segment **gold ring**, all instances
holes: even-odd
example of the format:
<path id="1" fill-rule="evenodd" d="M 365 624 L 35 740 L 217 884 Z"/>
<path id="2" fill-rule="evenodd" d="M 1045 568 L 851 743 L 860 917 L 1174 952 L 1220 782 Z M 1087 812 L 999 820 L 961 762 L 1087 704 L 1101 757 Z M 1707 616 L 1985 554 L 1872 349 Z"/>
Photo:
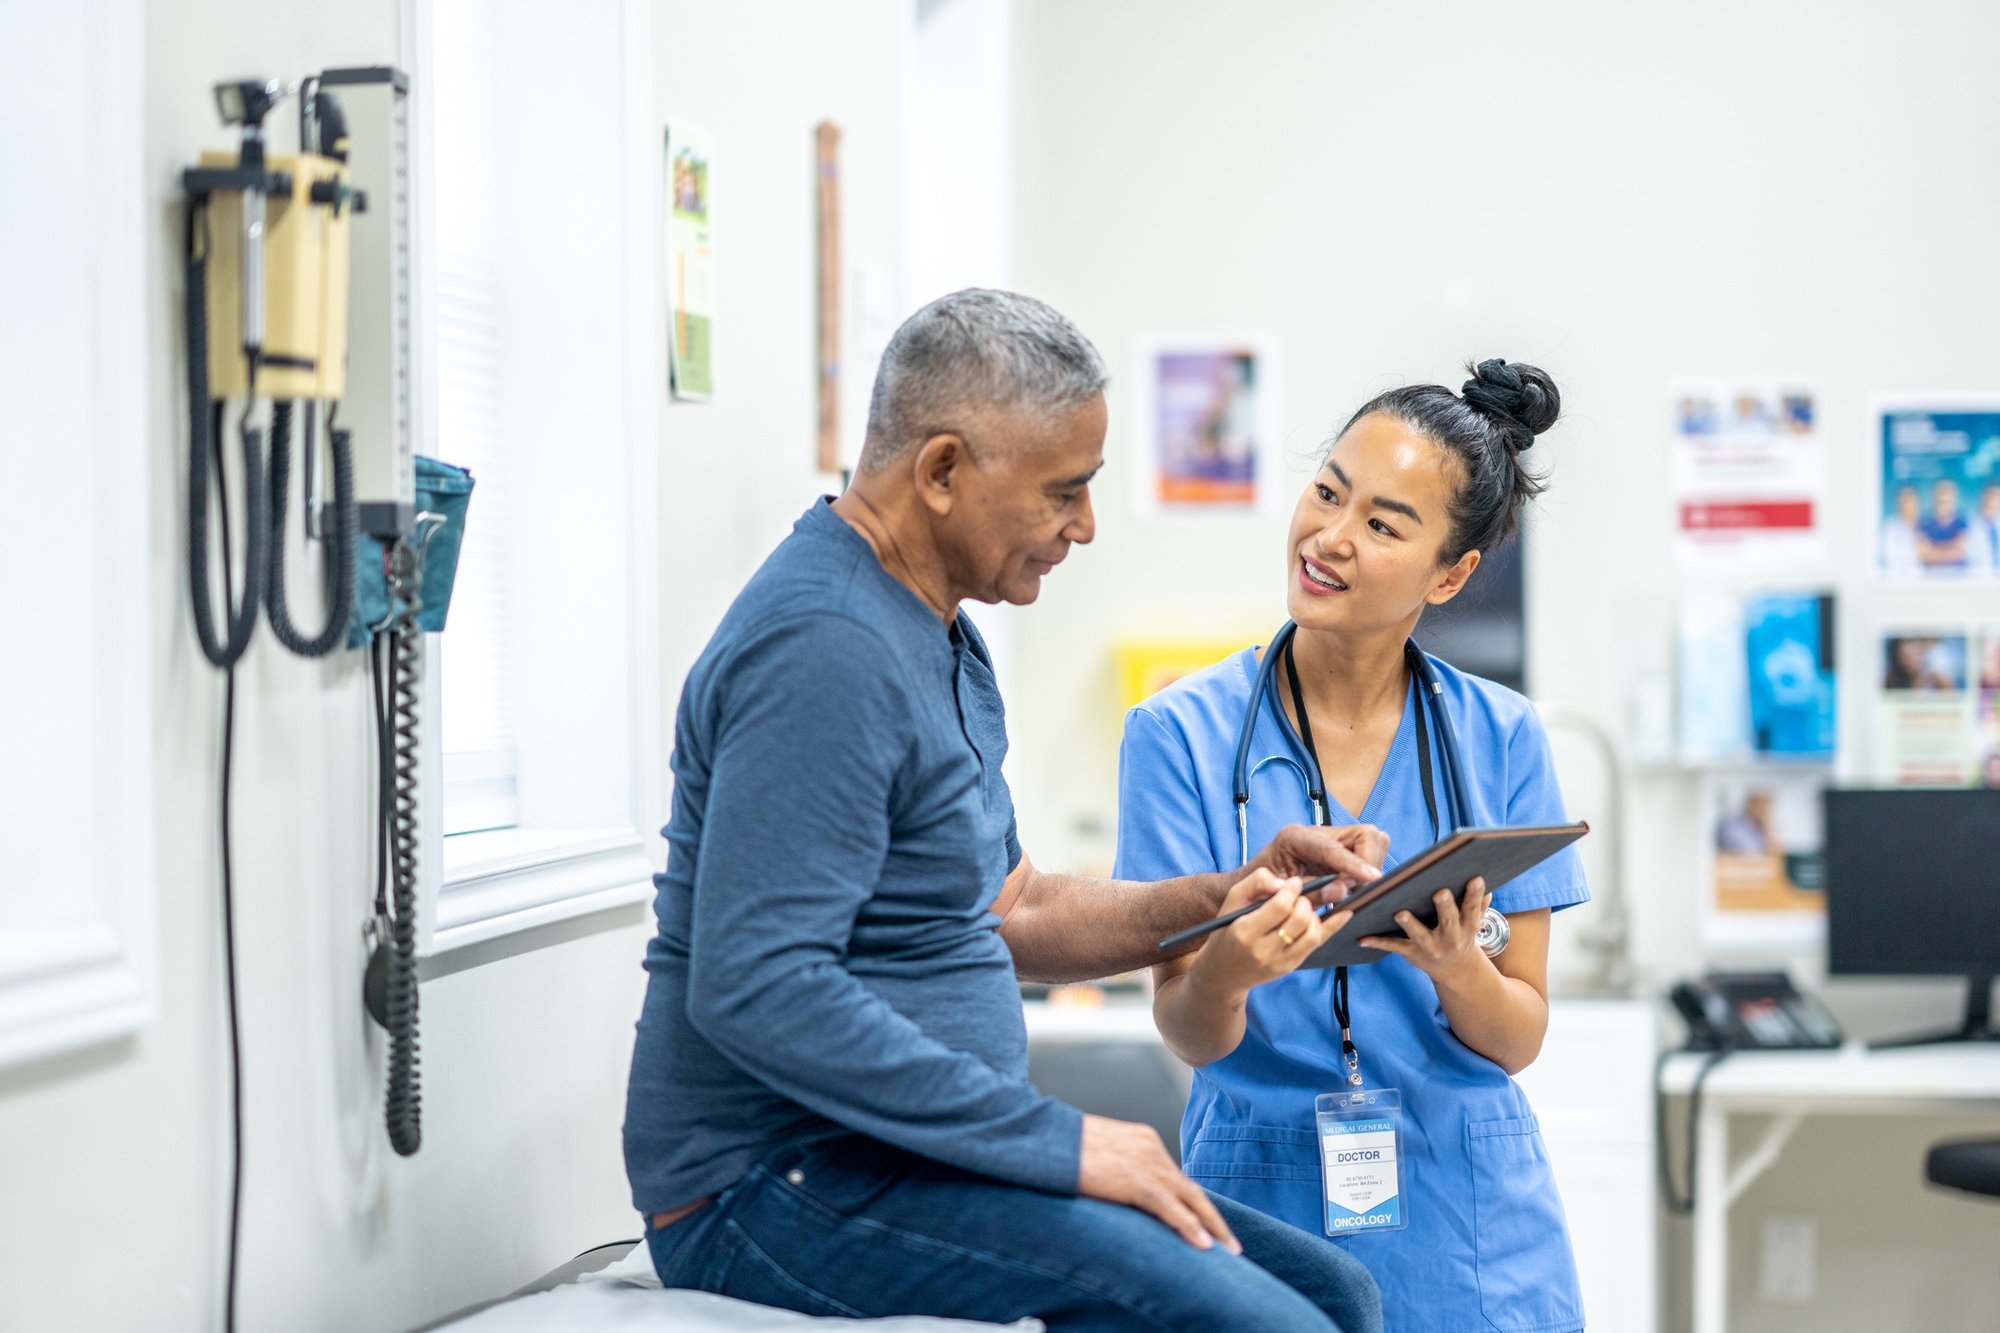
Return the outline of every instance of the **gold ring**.
<path id="1" fill-rule="evenodd" d="M 1287 946 L 1293 945 L 1297 937 L 1286 933 L 1281 930 L 1279 934 L 1281 941 Z"/>

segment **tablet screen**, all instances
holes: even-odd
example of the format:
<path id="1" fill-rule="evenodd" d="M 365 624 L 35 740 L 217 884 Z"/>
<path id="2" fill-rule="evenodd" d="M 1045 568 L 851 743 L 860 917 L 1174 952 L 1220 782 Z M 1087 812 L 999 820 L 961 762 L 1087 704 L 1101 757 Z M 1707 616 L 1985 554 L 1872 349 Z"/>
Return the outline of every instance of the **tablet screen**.
<path id="1" fill-rule="evenodd" d="M 1587 823 L 1559 826 L 1460 830 L 1403 863 L 1381 879 L 1349 895 L 1340 906 L 1355 911 L 1353 919 L 1300 966 L 1317 968 L 1370 963 L 1391 955 L 1355 943 L 1366 936 L 1402 937 L 1404 933 L 1394 920 L 1397 913 L 1407 910 L 1426 926 L 1436 926 L 1437 910 L 1432 896 L 1440 889 L 1449 889 L 1456 897 L 1472 878 L 1483 877 L 1490 892 L 1584 836 Z"/>

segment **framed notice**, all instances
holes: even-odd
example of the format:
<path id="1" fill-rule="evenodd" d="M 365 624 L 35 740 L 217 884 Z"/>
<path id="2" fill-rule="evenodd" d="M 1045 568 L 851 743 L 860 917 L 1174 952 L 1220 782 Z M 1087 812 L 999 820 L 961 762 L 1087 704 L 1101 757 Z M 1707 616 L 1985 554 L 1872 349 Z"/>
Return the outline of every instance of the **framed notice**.
<path id="1" fill-rule="evenodd" d="M 1825 473 L 1817 390 L 1801 380 L 1745 380 L 1684 381 L 1674 392 L 1673 470 L 1677 557 L 1682 568 L 1698 572 L 1803 570 L 1819 568 L 1825 556 L 1823 523 Z"/>
<path id="2" fill-rule="evenodd" d="M 1798 947 L 1812 943 L 1824 929 L 1824 845 L 1821 807 L 1824 773 L 1764 770 L 1713 772 L 1703 786 L 1708 846 L 1707 887 L 1701 919 L 1704 944 L 1717 949 Z"/>
<path id="3" fill-rule="evenodd" d="M 2000 623 L 1904 624 L 1884 628 L 1878 638 L 1875 671 L 1873 778 L 1882 784 L 1911 787 L 2000 787 Z"/>
<path id="4" fill-rule="evenodd" d="M 667 122 L 665 144 L 668 168 L 667 274 L 669 293 L 669 386 L 673 399 L 710 402 L 714 392 L 713 345 L 714 308 L 712 236 L 710 219 L 712 142 L 709 133 L 679 121 Z"/>
<path id="5" fill-rule="evenodd" d="M 815 128 L 817 244 L 817 400 L 818 408 L 817 467 L 824 472 L 840 471 L 839 418 L 841 366 L 841 253 L 838 149 L 841 132 L 832 121 L 821 121 Z"/>
<path id="6" fill-rule="evenodd" d="M 1981 397 L 1877 399 L 1873 419 L 1879 456 L 1877 501 L 1874 512 L 1876 573 L 1887 582 L 2000 582 L 2000 395 Z"/>
<path id="7" fill-rule="evenodd" d="M 1135 639 L 1118 641 L 1115 651 L 1120 685 L 1120 713 L 1144 702 L 1179 679 L 1222 662 L 1256 639 L 1247 634 L 1240 638 L 1192 639 Z"/>
<path id="8" fill-rule="evenodd" d="M 1152 336 L 1139 339 L 1135 347 L 1135 424 L 1140 461 L 1135 499 L 1139 514 L 1155 518 L 1219 518 L 1256 516 L 1272 505 L 1288 502 L 1279 475 L 1275 358 L 1269 341 L 1255 336 Z"/>
<path id="9" fill-rule="evenodd" d="M 1690 764 L 1736 763 L 1756 760 L 1831 763 L 1837 750 L 1836 602 L 1832 594 L 1817 589 L 1746 594 L 1719 591 L 1686 595 L 1681 604 L 1679 629 L 1680 687 L 1679 714 L 1680 758 Z"/>

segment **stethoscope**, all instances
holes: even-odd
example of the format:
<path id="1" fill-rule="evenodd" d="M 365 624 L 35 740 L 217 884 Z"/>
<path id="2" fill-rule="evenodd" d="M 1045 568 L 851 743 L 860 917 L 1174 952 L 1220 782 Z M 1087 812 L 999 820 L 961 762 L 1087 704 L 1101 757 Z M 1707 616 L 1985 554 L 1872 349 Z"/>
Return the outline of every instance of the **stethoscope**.
<path id="1" fill-rule="evenodd" d="M 1251 766 L 1250 751 L 1258 715 L 1268 697 L 1283 721 L 1283 710 L 1272 691 L 1280 658 L 1289 660 L 1297 626 L 1289 619 L 1267 645 L 1239 734 L 1235 755 L 1232 792 L 1239 835 L 1239 864 L 1249 863 L 1248 816 L 1251 780 L 1267 766 L 1276 763 L 1291 768 L 1305 788 L 1312 807 L 1314 824 L 1330 824 L 1323 774 L 1311 746 L 1300 743 L 1304 764 L 1285 754 L 1269 755 Z M 1443 697 L 1443 685 L 1429 656 L 1412 640 L 1405 641 L 1405 656 L 1419 700 L 1416 713 L 1419 766 L 1426 804 L 1437 840 L 1444 837 L 1432 766 L 1427 714 L 1436 722 L 1450 819 L 1454 830 L 1472 826 L 1464 805 L 1464 767 L 1456 733 Z M 1505 916 L 1489 906 L 1479 929 L 1477 942 L 1489 958 L 1505 949 L 1509 930 Z M 1290 673 L 1295 708 L 1304 719 L 1303 699 L 1295 672 Z"/>

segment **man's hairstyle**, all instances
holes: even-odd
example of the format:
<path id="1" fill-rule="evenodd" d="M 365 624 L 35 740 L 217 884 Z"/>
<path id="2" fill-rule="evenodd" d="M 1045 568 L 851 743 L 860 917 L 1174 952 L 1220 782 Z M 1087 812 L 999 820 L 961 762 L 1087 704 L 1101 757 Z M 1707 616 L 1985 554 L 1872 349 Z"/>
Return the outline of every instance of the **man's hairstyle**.
<path id="1" fill-rule="evenodd" d="M 1015 293 L 986 289 L 966 289 L 935 300 L 911 316 L 895 333 L 885 351 L 872 390 L 866 435 L 858 471 L 864 475 L 880 471 L 935 434 L 965 430 L 965 417 L 988 408 L 1045 419 L 1079 407 L 1102 392 L 1109 378 L 1102 357 L 1076 326 L 1045 303 Z M 1004 442 L 969 441 L 976 447 Z"/>

